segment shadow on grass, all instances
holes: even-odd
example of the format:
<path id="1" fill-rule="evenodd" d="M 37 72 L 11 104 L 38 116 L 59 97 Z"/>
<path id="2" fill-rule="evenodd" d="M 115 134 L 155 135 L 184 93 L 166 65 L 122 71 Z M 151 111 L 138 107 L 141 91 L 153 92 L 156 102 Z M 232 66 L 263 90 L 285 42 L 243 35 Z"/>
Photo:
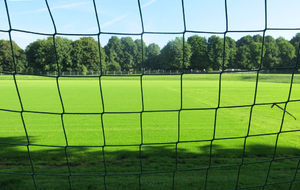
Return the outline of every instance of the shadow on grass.
<path id="1" fill-rule="evenodd" d="M 23 185 L 10 186 L 13 184 L 23 183 L 24 180 L 31 181 L 31 174 L 34 173 L 36 184 L 41 185 L 39 189 L 46 189 L 42 184 L 50 186 L 48 189 L 57 189 L 55 183 L 62 183 L 58 189 L 68 189 L 70 184 L 77 184 L 78 189 L 86 189 L 92 183 L 91 189 L 96 189 L 95 183 L 102 187 L 104 182 L 107 185 L 111 184 L 113 189 L 138 189 L 140 183 L 143 184 L 144 189 L 170 189 L 175 184 L 179 187 L 186 189 L 202 189 L 196 184 L 215 183 L 225 182 L 220 189 L 234 188 L 237 182 L 239 187 L 246 187 L 264 184 L 267 174 L 270 169 L 268 183 L 275 183 L 293 180 L 297 169 L 299 158 L 290 158 L 300 156 L 300 149 L 293 147 L 276 147 L 275 159 L 283 158 L 273 161 L 270 168 L 270 163 L 274 156 L 275 146 L 259 144 L 246 144 L 245 153 L 243 156 L 243 146 L 231 148 L 225 147 L 219 144 L 213 144 L 211 148 L 211 142 L 201 143 L 186 143 L 170 144 L 131 146 L 80 147 L 55 147 L 31 145 L 27 146 L 27 140 L 23 137 L 0 137 L 0 172 L 0 182 L 3 188 L 2 189 L 22 189 Z M 153 186 L 153 181 L 161 181 L 160 188 Z M 239 166 L 242 163 L 240 171 L 240 180 L 236 182 Z M 9 174 L 10 172 L 15 173 L 22 173 L 26 175 L 20 175 L 17 181 L 16 175 Z M 72 178 L 55 176 L 57 175 L 63 175 L 67 176 L 71 174 Z M 108 179 L 99 183 L 99 177 Z M 32 143 L 34 144 L 34 137 L 30 137 Z M 50 182 L 48 177 L 49 173 L 52 176 Z M 206 175 L 211 176 L 215 178 L 206 178 Z M 15 145 L 5 144 L 3 143 L 15 143 Z M 30 182 L 29 190 L 33 183 Z M 149 178 L 140 176 L 150 176 Z M 146 174 L 139 175 L 142 172 Z M 95 180 L 93 177 L 98 176 Z M 296 178 L 300 178 L 299 174 Z"/>
<path id="2" fill-rule="evenodd" d="M 0 160 L 2 164 L 7 162 L 2 160 L 16 160 L 16 164 L 19 163 L 21 164 L 25 161 L 29 159 L 29 151 L 31 157 L 39 156 L 38 160 L 47 157 L 56 162 L 45 162 L 46 165 L 60 165 L 56 161 L 66 160 L 66 155 L 70 160 L 70 161 L 78 164 L 87 163 L 93 164 L 94 161 L 99 161 L 104 159 L 108 161 L 117 160 L 121 161 L 128 158 L 144 160 L 154 158 L 156 159 L 161 158 L 179 159 L 192 158 L 202 159 L 206 157 L 217 158 L 239 159 L 243 157 L 243 146 L 237 146 L 233 148 L 225 147 L 219 144 L 211 144 L 210 142 L 200 143 L 178 143 L 178 147 L 176 144 L 139 145 L 129 146 L 116 146 L 94 147 L 76 147 L 72 146 L 64 147 L 56 147 L 44 145 L 34 145 L 34 137 L 30 137 L 31 144 L 27 147 L 27 139 L 22 136 L 18 137 L 14 136 L 15 137 L 0 137 Z M 275 145 L 255 144 L 249 144 L 251 145 L 246 144 L 245 149 L 244 159 L 251 158 L 255 160 L 268 159 L 272 159 L 274 155 Z M 293 147 L 287 147 L 277 146 L 276 149 L 275 158 L 290 157 L 300 156 L 300 149 Z M 88 158 L 87 162 L 84 161 Z"/>

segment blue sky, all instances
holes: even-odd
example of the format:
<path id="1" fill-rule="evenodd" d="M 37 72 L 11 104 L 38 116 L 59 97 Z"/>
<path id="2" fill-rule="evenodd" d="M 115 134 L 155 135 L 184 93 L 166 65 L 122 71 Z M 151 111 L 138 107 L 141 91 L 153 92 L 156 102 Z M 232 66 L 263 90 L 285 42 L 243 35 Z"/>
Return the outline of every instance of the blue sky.
<path id="1" fill-rule="evenodd" d="M 70 34 L 97 34 L 99 30 L 92 0 L 47 0 L 56 25 L 57 33 L 64 33 L 63 37 L 69 38 L 74 40 L 83 36 L 67 35 Z M 138 0 L 95 0 L 101 32 L 114 33 L 125 33 L 117 37 L 127 37 L 126 33 L 132 33 L 137 35 L 130 36 L 134 39 L 141 39 L 142 26 L 138 4 Z M 207 37 L 212 35 L 210 32 L 222 33 L 226 31 L 225 0 L 184 0 L 185 18 L 186 30 L 190 31 L 203 32 L 203 33 L 186 32 L 185 38 L 196 34 Z M 228 14 L 227 36 L 231 37 L 237 40 L 241 37 L 247 35 L 264 34 L 256 31 L 265 29 L 265 0 L 227 0 L 227 16 Z M 142 12 L 144 28 L 144 32 L 184 32 L 184 21 L 182 11 L 182 0 L 140 0 Z M 7 0 L 12 29 L 28 31 L 53 35 L 55 31 L 46 4 L 44 0 Z M 300 32 L 300 0 L 267 0 L 267 28 L 266 35 L 271 35 L 275 38 L 281 36 L 289 40 L 297 33 Z M 28 44 L 37 39 L 43 39 L 48 35 L 30 34 L 23 32 L 11 31 L 12 38 L 21 48 L 25 49 Z M 151 43 L 157 43 L 161 48 L 169 41 L 182 34 L 149 34 L 145 33 L 142 38 L 148 46 Z M 8 39 L 8 33 L 9 27 L 4 0 L 0 0 L 0 39 Z M 112 34 L 101 34 L 100 37 L 102 47 L 106 44 Z M 295 30 L 270 30 L 273 28 L 285 29 L 290 28 Z M 215 34 L 222 37 L 224 34 Z"/>

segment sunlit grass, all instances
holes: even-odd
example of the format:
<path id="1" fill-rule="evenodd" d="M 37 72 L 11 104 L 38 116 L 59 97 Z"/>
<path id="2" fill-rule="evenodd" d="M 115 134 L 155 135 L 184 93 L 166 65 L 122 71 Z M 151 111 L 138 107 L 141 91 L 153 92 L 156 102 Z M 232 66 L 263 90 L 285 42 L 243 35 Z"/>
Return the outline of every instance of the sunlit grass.
<path id="1" fill-rule="evenodd" d="M 287 104 L 286 109 L 296 117 L 300 119 L 299 104 L 300 84 L 297 83 L 298 76 L 296 75 L 289 98 L 291 75 L 266 75 L 260 74 L 257 89 L 256 85 L 256 74 L 222 74 L 219 84 L 220 74 L 183 75 L 181 84 L 181 76 L 137 76 L 129 77 L 107 76 L 92 78 L 80 78 L 62 77 L 58 79 L 33 76 L 15 76 L 21 101 L 19 99 L 14 81 L 12 76 L 0 76 L 0 149 L 0 172 L 6 172 L 54 174 L 85 174 L 98 175 L 166 171 L 160 176 L 164 179 L 159 186 L 169 188 L 175 179 L 175 186 L 179 189 L 195 189 L 204 188 L 197 183 L 205 183 L 207 167 L 236 166 L 219 169 L 213 168 L 209 170 L 207 181 L 210 189 L 218 189 L 218 185 L 213 187 L 212 183 L 226 182 L 224 187 L 233 189 L 238 182 L 239 187 L 262 185 L 265 181 L 259 182 L 258 178 L 265 178 L 270 165 L 267 161 L 280 158 L 299 156 L 300 141 L 299 122 L 286 114 L 283 121 L 283 111 L 275 107 L 271 108 L 272 102 L 284 107 L 288 98 L 294 101 Z M 109 176 L 105 177 L 107 185 L 114 189 L 120 186 L 129 189 L 138 188 L 140 179 L 143 189 L 155 188 L 148 180 L 160 182 L 158 175 L 142 174 L 142 175 Z M 293 180 L 299 158 L 292 159 L 277 161 L 272 164 L 269 183 Z M 21 183 L 27 184 L 28 189 L 32 188 L 32 177 L 0 173 L 0 181 L 4 189 L 22 189 Z M 41 189 L 64 189 L 69 186 L 69 179 L 54 177 L 50 179 L 35 176 L 36 182 Z M 92 189 L 103 189 L 104 177 L 100 176 L 98 181 L 92 177 L 80 180 L 72 175 L 70 182 L 75 185 L 74 189 L 90 185 Z M 242 166 L 240 179 L 237 183 L 238 166 L 242 160 L 246 163 L 259 162 Z M 178 169 L 183 171 L 177 171 L 174 177 L 172 172 Z M 253 177 L 245 178 L 247 173 Z M 185 171 L 183 170 L 195 169 L 195 171 Z M 225 172 L 230 174 L 225 178 Z M 96 180 L 99 186 L 94 186 Z M 187 179 L 182 179 L 182 174 Z M 126 180 L 121 184 L 120 180 Z"/>

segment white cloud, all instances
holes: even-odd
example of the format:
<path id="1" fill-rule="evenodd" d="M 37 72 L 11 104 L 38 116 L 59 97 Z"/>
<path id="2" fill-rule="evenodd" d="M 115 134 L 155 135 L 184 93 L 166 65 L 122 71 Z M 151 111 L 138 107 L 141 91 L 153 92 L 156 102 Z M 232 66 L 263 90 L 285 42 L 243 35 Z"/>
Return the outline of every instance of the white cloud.
<path id="1" fill-rule="evenodd" d="M 66 9 L 82 5 L 86 4 L 90 4 L 90 2 L 80 2 L 82 3 L 78 3 L 72 4 L 64 5 L 52 7 L 50 7 L 50 10 L 61 9 Z M 47 8 L 44 8 L 40 9 L 32 11 L 20 12 L 24 14 L 29 13 L 34 13 L 46 11 L 48 10 Z"/>
<path id="2" fill-rule="evenodd" d="M 109 26 L 116 22 L 121 20 L 127 17 L 130 13 L 126 13 L 126 14 L 120 16 L 110 21 L 106 22 L 102 25 L 100 25 L 100 27 L 101 29 Z M 98 27 L 92 27 L 86 30 L 89 32 L 91 31 L 95 31 L 97 30 L 98 32 Z"/>
<path id="3" fill-rule="evenodd" d="M 57 6 L 50 8 L 51 10 L 58 9 L 66 9 L 77 6 L 85 4 L 89 4 L 92 2 L 80 2 L 82 3 L 78 3 L 66 5 Z"/>
<path id="4" fill-rule="evenodd" d="M 114 19 L 110 21 L 104 23 L 101 27 L 102 28 L 104 28 L 111 25 L 116 22 L 121 20 L 127 17 L 130 13 L 127 13 Z"/>
<path id="5" fill-rule="evenodd" d="M 150 5 L 156 1 L 158 0 L 152 0 L 147 3 L 141 6 L 143 8 L 144 8 Z"/>
<path id="6" fill-rule="evenodd" d="M 89 31 L 87 32 L 98 30 L 98 27 L 93 27 L 86 30 Z"/>
<path id="7" fill-rule="evenodd" d="M 64 26 L 64 29 L 67 29 L 80 23 L 80 21 L 76 21 L 78 22 L 75 22 L 68 24 Z"/>
<path id="8" fill-rule="evenodd" d="M 9 0 L 12 1 L 34 1 L 32 0 Z"/>
<path id="9" fill-rule="evenodd" d="M 47 11 L 47 8 L 44 8 L 40 9 L 32 11 L 20 12 L 20 14 L 34 13 L 43 12 L 43 11 Z"/>

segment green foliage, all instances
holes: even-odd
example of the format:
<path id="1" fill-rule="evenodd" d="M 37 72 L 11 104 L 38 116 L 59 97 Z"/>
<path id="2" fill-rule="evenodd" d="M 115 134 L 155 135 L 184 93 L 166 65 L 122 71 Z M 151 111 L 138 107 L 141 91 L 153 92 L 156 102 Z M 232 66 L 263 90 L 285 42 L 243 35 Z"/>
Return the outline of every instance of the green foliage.
<path id="1" fill-rule="evenodd" d="M 33 69 L 34 73 L 35 72 L 41 71 L 39 72 L 48 71 L 58 71 L 56 60 L 56 57 L 54 49 L 53 38 L 51 37 L 46 38 L 48 39 L 39 39 L 36 41 L 29 44 L 26 48 L 25 52 L 27 57 L 28 65 L 29 67 Z"/>
<path id="2" fill-rule="evenodd" d="M 0 71 L 15 71 L 15 66 L 13 60 L 11 44 L 9 40 L 0 40 Z M 23 71 L 27 68 L 27 64 L 25 52 L 13 41 L 12 42 L 12 43 L 15 61 L 17 71 Z"/>
<path id="3" fill-rule="evenodd" d="M 173 70 L 184 69 L 216 70 L 229 68 L 246 69 L 256 69 L 260 67 L 265 68 L 292 66 L 296 64 L 300 41 L 300 32 L 289 41 L 281 37 L 275 39 L 271 36 L 262 36 L 258 34 L 253 36 L 248 35 L 241 38 L 237 41 L 227 36 L 224 38 L 214 35 L 207 39 L 198 35 L 190 36 L 185 43 L 185 52 L 183 52 L 183 39 L 178 37 L 170 41 L 161 49 L 157 44 L 153 43 L 146 46 L 145 42 L 140 39 L 133 40 L 131 37 L 123 37 L 120 39 L 116 36 L 112 36 L 103 49 L 93 37 L 83 37 L 74 41 L 61 37 L 55 37 L 55 45 L 56 49 L 54 49 L 54 41 L 52 37 L 45 39 L 39 39 L 29 44 L 25 50 L 26 53 L 13 42 L 17 71 L 34 72 L 63 71 L 78 71 L 85 72 L 94 71 L 106 70 L 112 71 L 150 69 L 169 69 Z M 14 67 L 10 45 L 10 41 L 1 40 L 0 43 L 1 48 L 0 53 L 0 71 L 13 71 Z M 264 47 L 261 46 L 264 42 Z M 99 54 L 99 47 L 101 53 Z"/>
<path id="4" fill-rule="evenodd" d="M 253 36 L 253 41 L 256 42 L 262 43 L 263 39 L 263 38 L 264 37 L 259 34 Z"/>
<path id="5" fill-rule="evenodd" d="M 278 66 L 282 66 L 280 67 L 286 66 L 290 66 L 295 65 L 295 62 L 293 62 L 293 58 L 297 55 L 295 55 L 295 47 L 291 44 L 285 39 L 281 37 L 280 37 L 276 39 L 276 43 L 278 47 L 279 51 L 279 62 Z"/>
<path id="6" fill-rule="evenodd" d="M 222 38 L 221 38 L 217 36 L 213 35 L 208 39 L 208 43 L 207 47 L 209 63 L 210 67 L 214 70 L 218 70 L 221 69 L 223 61 L 223 46 L 224 42 L 223 42 Z M 225 64 L 224 66 L 226 66 Z"/>
<path id="7" fill-rule="evenodd" d="M 296 56 L 298 54 L 300 43 L 300 33 L 297 33 L 290 41 L 290 42 L 294 47 L 296 51 L 295 54 Z"/>
<path id="8" fill-rule="evenodd" d="M 73 48 L 72 47 L 72 40 L 66 38 L 58 37 L 56 39 L 56 50 L 58 58 L 58 62 L 60 66 L 60 70 L 63 71 L 72 71 L 73 69 L 72 61 L 71 56 L 71 52 Z"/>
<path id="9" fill-rule="evenodd" d="M 255 35 L 257 36 L 255 38 L 248 35 L 248 36 L 243 37 L 239 40 L 237 42 L 237 48 L 236 65 L 238 68 L 245 69 L 254 69 L 259 68 L 260 64 L 262 48 L 262 43 L 256 41 L 260 39 L 259 36 Z M 265 52 L 265 47 L 264 50 Z"/>
<path id="10" fill-rule="evenodd" d="M 263 59 L 263 67 L 267 67 L 268 68 L 278 66 L 280 59 L 278 56 L 279 54 L 279 49 L 276 43 L 276 40 L 271 36 L 266 36 L 265 39 L 265 55 Z"/>
<path id="11" fill-rule="evenodd" d="M 290 41 L 290 43 L 294 46 L 295 50 L 295 56 L 293 60 L 295 64 L 296 63 L 299 52 L 300 46 L 300 33 L 297 33 Z M 299 64 L 298 62 L 297 64 Z"/>
<path id="12" fill-rule="evenodd" d="M 101 59 L 100 61 L 100 56 L 99 51 L 98 42 L 93 39 L 95 38 L 89 37 L 83 37 L 78 40 L 73 41 L 73 48 L 71 53 L 72 57 L 72 61 L 75 66 L 74 71 L 77 68 L 78 71 L 83 71 L 84 65 L 87 69 L 87 71 L 100 71 L 101 66 L 99 65 L 102 64 L 102 69 L 105 70 L 106 68 L 106 64 L 105 60 L 106 56 L 105 52 L 100 45 Z"/>
<path id="13" fill-rule="evenodd" d="M 134 56 L 134 60 L 135 64 L 134 69 L 139 70 L 142 68 L 144 68 L 146 57 L 146 51 L 147 47 L 144 41 L 142 43 L 142 40 L 138 39 L 137 38 L 134 42 L 136 43 L 137 47 L 137 51 L 135 55 Z"/>
<path id="14" fill-rule="evenodd" d="M 107 56 L 106 61 L 108 64 L 108 70 L 112 70 L 117 69 L 117 71 L 121 70 L 120 61 L 121 63 L 121 57 L 123 53 L 122 49 L 121 40 L 116 36 L 112 36 L 109 40 L 107 44 L 104 48 L 105 52 Z"/>
<path id="15" fill-rule="evenodd" d="M 183 48 L 183 38 L 176 37 L 176 39 L 168 42 L 167 45 L 162 48 L 160 56 L 161 67 L 164 69 L 169 69 L 173 70 L 178 69 L 183 69 L 187 68 L 190 64 L 191 50 L 191 48 L 189 44 L 185 42 L 184 51 Z"/>
<path id="16" fill-rule="evenodd" d="M 148 69 L 160 69 L 162 68 L 160 62 L 159 58 L 160 52 L 160 48 L 157 44 L 153 43 L 149 44 L 146 50 L 146 56 L 147 60 L 146 58 L 145 68 Z"/>
<path id="17" fill-rule="evenodd" d="M 235 40 L 229 37 L 226 37 L 225 40 L 225 60 L 224 58 L 225 63 L 224 64 L 225 68 L 237 68 L 237 66 L 235 65 L 237 49 L 236 46 L 236 44 Z"/>
<path id="18" fill-rule="evenodd" d="M 205 37 L 201 37 L 197 35 L 195 35 L 190 37 L 189 37 L 187 41 L 190 45 L 192 54 L 190 60 L 190 68 L 192 68 L 197 69 L 195 68 L 202 69 L 208 69 L 209 67 L 208 58 L 207 45 L 207 41 Z"/>
<path id="19" fill-rule="evenodd" d="M 107 66 L 107 70 L 110 71 L 121 71 L 121 66 L 119 65 L 120 64 L 114 61 L 113 62 L 109 62 Z"/>
<path id="20" fill-rule="evenodd" d="M 295 49 L 299 48 L 300 38 L 300 33 L 297 33 L 290 41 L 290 42 L 295 48 Z"/>
<path id="21" fill-rule="evenodd" d="M 55 53 L 53 38 L 51 37 L 46 38 L 48 39 L 38 40 L 32 43 L 27 46 L 26 51 L 27 58 L 29 67 L 36 71 L 36 72 L 41 71 L 58 71 L 57 65 L 61 66 L 60 67 L 60 71 L 84 71 L 84 67 L 85 69 L 93 71 L 100 71 L 100 60 L 98 44 L 92 37 L 84 37 L 74 41 L 64 38 L 60 37 L 56 37 L 55 42 L 56 51 Z M 101 59 L 104 69 L 106 65 L 105 62 L 105 54 L 104 50 L 100 46 L 101 52 Z M 56 54 L 57 56 L 57 62 L 56 59 Z"/>
<path id="22" fill-rule="evenodd" d="M 122 69 L 127 70 L 133 69 L 133 68 L 137 66 L 136 64 L 137 58 L 136 56 L 138 52 L 138 48 L 136 43 L 133 41 L 131 37 L 123 37 L 122 39 L 121 37 L 122 50 L 122 54 L 121 59 L 122 57 L 120 65 Z"/>

